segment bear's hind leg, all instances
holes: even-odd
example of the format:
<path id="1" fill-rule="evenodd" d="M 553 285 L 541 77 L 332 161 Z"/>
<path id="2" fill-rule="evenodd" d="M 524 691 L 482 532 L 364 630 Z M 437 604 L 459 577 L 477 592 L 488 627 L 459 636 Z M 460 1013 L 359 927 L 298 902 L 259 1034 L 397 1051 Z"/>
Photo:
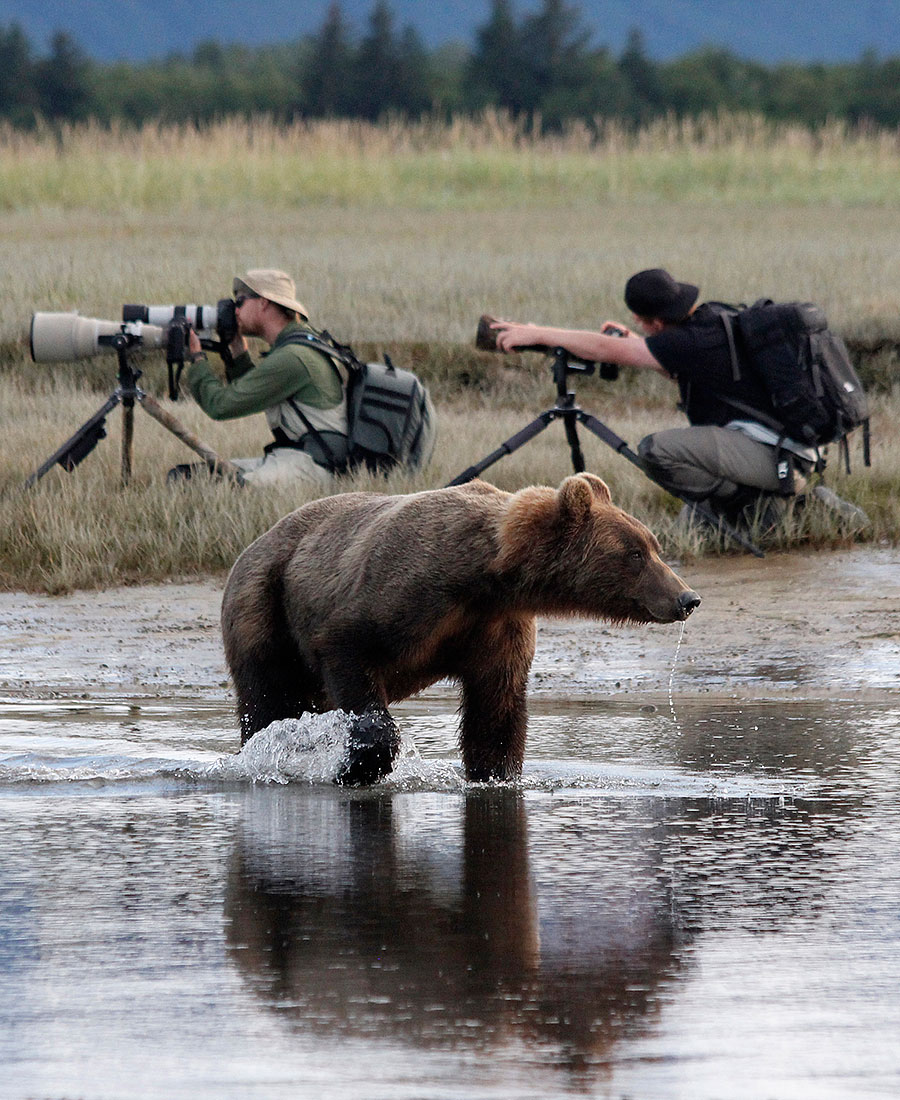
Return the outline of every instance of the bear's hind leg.
<path id="1" fill-rule="evenodd" d="M 236 706 L 241 728 L 241 745 L 245 744 L 253 735 L 275 721 L 290 718 L 298 718 L 304 713 L 318 709 L 314 704 L 315 684 L 310 672 L 300 657 L 287 642 L 285 651 L 277 654 L 270 652 L 262 661 L 258 657 L 251 661 L 234 663 L 231 670 L 236 696 Z"/>
<path id="2" fill-rule="evenodd" d="M 300 717 L 304 712 L 321 710 L 322 685 L 316 673 L 305 662 L 290 630 L 285 609 L 281 575 L 279 569 L 262 569 L 253 552 L 246 552 L 238 560 L 226 585 L 222 610 L 222 629 L 226 660 L 232 677 L 243 745 L 256 733 L 277 720 Z"/>

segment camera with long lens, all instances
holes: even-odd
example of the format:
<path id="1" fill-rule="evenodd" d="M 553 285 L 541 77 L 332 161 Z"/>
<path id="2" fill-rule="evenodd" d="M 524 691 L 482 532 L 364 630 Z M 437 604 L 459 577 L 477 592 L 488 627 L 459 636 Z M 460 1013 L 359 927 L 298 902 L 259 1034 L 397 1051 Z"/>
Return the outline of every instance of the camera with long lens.
<path id="1" fill-rule="evenodd" d="M 115 352 L 115 339 L 122 335 L 127 336 L 132 344 L 151 349 L 168 348 L 173 332 L 184 331 L 188 325 L 196 331 L 204 347 L 217 350 L 229 343 L 237 331 L 234 300 L 221 299 L 216 305 L 123 305 L 121 322 L 81 316 L 76 312 L 37 312 L 32 317 L 30 331 L 30 352 L 34 362 L 65 362 Z"/>
<path id="2" fill-rule="evenodd" d="M 497 351 L 497 330 L 493 327 L 497 319 L 489 315 L 482 315 L 477 325 L 475 344 L 477 349 L 489 351 Z M 596 365 L 601 378 L 610 381 L 616 380 L 620 374 L 618 364 L 609 362 L 596 362 L 569 354 L 568 358 L 572 363 L 581 364 L 583 368 L 589 368 L 586 373 L 591 373 Z M 530 351 L 551 354 L 553 349 L 545 344 L 521 345 L 514 350 L 521 352 Z M 627 330 L 608 324 L 602 334 L 620 337 L 628 336 Z"/>

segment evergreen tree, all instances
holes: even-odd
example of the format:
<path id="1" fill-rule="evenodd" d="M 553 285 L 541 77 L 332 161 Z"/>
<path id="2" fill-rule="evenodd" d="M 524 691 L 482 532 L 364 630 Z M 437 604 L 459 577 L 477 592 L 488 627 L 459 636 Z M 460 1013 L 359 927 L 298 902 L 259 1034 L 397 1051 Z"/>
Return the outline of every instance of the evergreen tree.
<path id="1" fill-rule="evenodd" d="M 866 51 L 855 66 L 847 94 L 846 111 L 854 122 L 890 127 L 897 127 L 900 121 L 900 58 L 892 58 L 881 61 L 873 51 Z"/>
<path id="2" fill-rule="evenodd" d="M 303 108 L 309 115 L 330 117 L 347 115 L 352 105 L 353 53 L 349 35 L 340 4 L 334 1 L 330 6 L 319 33 L 313 37 L 300 82 Z"/>
<path id="3" fill-rule="evenodd" d="M 377 0 L 370 14 L 368 32 L 361 42 L 354 62 L 352 112 L 356 116 L 373 121 L 394 107 L 394 77 L 398 62 L 398 48 L 394 31 L 394 18 L 392 10 L 386 0 Z"/>
<path id="4" fill-rule="evenodd" d="M 368 32 L 364 37 L 356 54 L 354 65 L 352 112 L 355 116 L 374 121 L 388 112 L 397 112 L 407 116 L 419 113 L 429 105 L 428 70 L 426 54 L 415 32 L 408 27 L 399 40 L 394 32 L 394 13 L 386 0 L 377 0 L 370 15 Z"/>
<path id="5" fill-rule="evenodd" d="M 428 53 L 418 34 L 412 26 L 407 26 L 401 34 L 399 46 L 399 65 L 396 75 L 396 108 L 408 117 L 417 117 L 428 111 L 432 105 L 432 98 L 430 88 L 432 78 L 431 65 Z"/>
<path id="6" fill-rule="evenodd" d="M 574 114 L 580 91 L 590 78 L 590 59 L 587 46 L 591 33 L 580 28 L 581 17 L 579 9 L 560 0 L 544 0 L 541 9 L 525 19 L 520 34 L 520 48 L 526 73 L 525 106 L 530 111 L 541 111 L 545 124 L 556 125 Z"/>
<path id="7" fill-rule="evenodd" d="M 7 29 L 0 27 L 0 115 L 16 125 L 26 125 L 32 123 L 39 106 L 39 100 L 35 82 L 36 71 L 30 44 L 20 25 L 13 22 Z"/>
<path id="8" fill-rule="evenodd" d="M 634 122 L 642 123 L 665 109 L 658 68 L 647 55 L 642 34 L 639 30 L 633 28 L 629 33 L 625 48 L 619 60 L 619 67 L 629 85 L 631 96 L 631 103 L 627 113 Z"/>
<path id="9" fill-rule="evenodd" d="M 525 107 L 525 85 L 519 28 L 516 25 L 510 0 L 492 0 L 489 20 L 476 30 L 476 46 L 467 68 L 468 99 L 471 106 L 478 108 L 489 104 L 519 114 Z"/>
<path id="10" fill-rule="evenodd" d="M 50 56 L 38 64 L 35 82 L 41 111 L 49 119 L 61 121 L 76 121 L 87 117 L 91 103 L 90 63 L 73 39 L 64 32 L 58 32 L 52 37 Z"/>

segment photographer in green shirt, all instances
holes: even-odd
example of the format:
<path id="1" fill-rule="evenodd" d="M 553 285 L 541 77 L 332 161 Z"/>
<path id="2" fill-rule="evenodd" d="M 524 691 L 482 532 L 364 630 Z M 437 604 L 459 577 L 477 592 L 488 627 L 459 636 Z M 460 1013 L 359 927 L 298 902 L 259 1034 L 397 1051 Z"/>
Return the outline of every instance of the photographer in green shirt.
<path id="1" fill-rule="evenodd" d="M 261 485 L 294 480 L 328 493 L 332 487 L 332 470 L 346 455 L 347 417 L 343 381 L 334 362 L 326 355 L 301 343 L 304 332 L 313 335 L 305 308 L 297 299 L 293 280 L 285 272 L 257 268 L 233 280 L 237 333 L 229 344 L 231 362 L 226 361 L 225 382 L 211 369 L 196 333 L 189 332 L 190 366 L 186 373 L 187 386 L 202 409 L 215 420 L 225 420 L 264 412 L 274 437 L 261 457 L 233 459 L 248 484 Z M 250 355 L 245 336 L 259 336 L 271 346 L 255 363 Z M 175 467 L 169 477 L 190 476 L 191 467 Z"/>

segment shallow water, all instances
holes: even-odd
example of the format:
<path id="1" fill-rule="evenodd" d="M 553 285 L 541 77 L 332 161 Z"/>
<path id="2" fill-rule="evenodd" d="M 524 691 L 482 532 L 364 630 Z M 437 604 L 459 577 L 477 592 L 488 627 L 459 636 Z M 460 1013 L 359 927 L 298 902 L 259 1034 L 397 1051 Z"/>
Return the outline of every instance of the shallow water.
<path id="1" fill-rule="evenodd" d="M 533 707 L 525 774 L 520 784 L 491 788 L 463 783 L 453 745 L 455 717 L 447 703 L 398 707 L 405 751 L 392 778 L 366 791 L 344 792 L 327 781 L 341 752 L 341 718 L 277 724 L 233 757 L 233 717 L 216 704 L 78 699 L 0 701 L 0 1096 L 114 1098 L 543 1098 L 561 1096 L 693 1098 L 895 1097 L 900 1091 L 900 924 L 896 872 L 900 857 L 900 703 L 678 704 L 662 707 L 539 704 Z"/>

